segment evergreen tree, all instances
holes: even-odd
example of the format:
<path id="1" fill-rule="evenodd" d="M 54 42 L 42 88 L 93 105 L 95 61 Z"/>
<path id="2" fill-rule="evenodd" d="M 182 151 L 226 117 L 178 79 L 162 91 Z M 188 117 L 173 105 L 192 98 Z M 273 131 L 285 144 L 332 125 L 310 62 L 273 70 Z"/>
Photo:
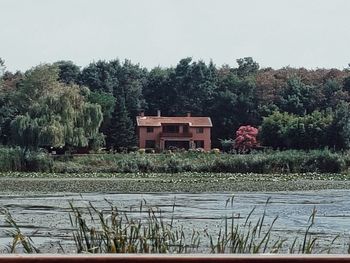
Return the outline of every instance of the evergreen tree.
<path id="1" fill-rule="evenodd" d="M 59 69 L 59 81 L 64 83 L 67 84 L 79 84 L 80 70 L 79 66 L 75 65 L 72 61 L 58 61 L 53 64 L 53 65 L 58 67 Z"/>
<path id="2" fill-rule="evenodd" d="M 108 130 L 106 142 L 107 142 L 107 147 L 114 149 L 129 148 L 136 145 L 136 140 L 134 128 L 133 123 L 127 111 L 125 104 L 125 99 L 121 96 L 116 103 L 114 113 L 113 111 L 112 116 Z"/>

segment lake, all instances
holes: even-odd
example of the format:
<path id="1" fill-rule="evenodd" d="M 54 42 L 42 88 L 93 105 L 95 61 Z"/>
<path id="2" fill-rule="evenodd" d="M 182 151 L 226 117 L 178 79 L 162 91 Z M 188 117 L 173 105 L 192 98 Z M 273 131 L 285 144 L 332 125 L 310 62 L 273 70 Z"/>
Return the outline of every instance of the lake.
<path id="1" fill-rule="evenodd" d="M 51 253 L 62 252 L 58 243 L 59 242 L 66 252 L 74 252 L 74 245 L 72 239 L 72 229 L 68 215 L 70 211 L 69 202 L 73 201 L 76 207 L 87 207 L 90 201 L 98 210 L 109 210 L 110 206 L 106 200 L 110 201 L 121 210 L 129 211 L 134 210 L 133 216 L 143 216 L 136 212 L 142 200 L 146 200 L 146 206 L 158 206 L 162 211 L 165 218 L 173 217 L 178 225 L 182 225 L 189 231 L 195 229 L 202 233 L 206 229 L 211 233 L 216 233 L 224 224 L 223 218 L 233 216 L 243 223 L 246 217 L 255 206 L 256 208 L 250 219 L 254 222 L 261 217 L 266 206 L 266 215 L 265 224 L 269 225 L 277 215 L 278 217 L 274 227 L 274 235 L 289 237 L 290 243 L 295 235 L 302 237 L 308 224 L 309 217 L 315 206 L 317 210 L 315 223 L 310 232 L 318 235 L 321 241 L 320 246 L 329 242 L 338 234 L 339 237 L 334 245 L 334 253 L 346 253 L 349 239 L 350 223 L 350 190 L 320 190 L 318 191 L 277 192 L 234 192 L 233 204 L 225 202 L 232 197 L 232 193 L 148 193 L 132 194 L 110 193 L 90 193 L 78 194 L 70 193 L 42 194 L 0 195 L 0 206 L 8 209 L 23 232 L 32 238 L 35 243 L 42 251 Z M 2 248 L 12 240 L 5 232 L 9 229 L 4 220 L 4 216 L 1 216 L 0 227 L 0 236 Z M 174 202 L 176 209 L 172 213 Z M 265 205 L 269 198 L 269 205 Z"/>

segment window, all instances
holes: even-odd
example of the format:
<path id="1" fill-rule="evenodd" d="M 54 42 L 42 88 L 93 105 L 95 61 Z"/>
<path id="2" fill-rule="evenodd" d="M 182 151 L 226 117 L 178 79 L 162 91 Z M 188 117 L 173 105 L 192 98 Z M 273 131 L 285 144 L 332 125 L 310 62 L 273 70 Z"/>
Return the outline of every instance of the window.
<path id="1" fill-rule="evenodd" d="M 195 147 L 196 148 L 204 148 L 204 141 L 202 140 L 196 140 L 194 141 Z"/>
<path id="2" fill-rule="evenodd" d="M 188 133 L 189 131 L 189 126 L 185 125 L 184 127 L 183 125 L 183 133 Z"/>
<path id="3" fill-rule="evenodd" d="M 153 133 L 154 132 L 154 128 L 152 127 L 147 127 L 147 133 Z"/>
<path id="4" fill-rule="evenodd" d="M 179 133 L 179 126 L 177 125 L 166 125 L 164 126 L 163 127 L 163 132 L 166 133 Z"/>
<path id="5" fill-rule="evenodd" d="M 196 133 L 204 133 L 204 128 L 202 127 L 198 127 L 200 128 L 196 128 Z"/>
<path id="6" fill-rule="evenodd" d="M 155 140 L 146 140 L 145 143 L 145 148 L 155 148 Z"/>

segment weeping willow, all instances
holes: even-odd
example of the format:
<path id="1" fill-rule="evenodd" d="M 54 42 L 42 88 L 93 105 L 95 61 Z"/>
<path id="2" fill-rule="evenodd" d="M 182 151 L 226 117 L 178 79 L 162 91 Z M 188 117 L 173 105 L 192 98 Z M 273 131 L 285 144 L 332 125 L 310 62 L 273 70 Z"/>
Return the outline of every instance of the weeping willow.
<path id="1" fill-rule="evenodd" d="M 16 96 L 19 107 L 18 110 L 20 114 L 11 122 L 11 129 L 13 142 L 18 145 L 29 147 L 61 147 L 65 146 L 82 147 L 89 146 L 90 142 L 103 144 L 103 135 L 98 133 L 103 117 L 100 105 L 90 103 L 86 101 L 86 96 L 89 92 L 88 88 L 83 88 L 73 84 L 69 85 L 58 82 L 58 72 L 57 68 L 51 65 L 40 65 L 26 73 L 22 85 L 18 90 Z"/>

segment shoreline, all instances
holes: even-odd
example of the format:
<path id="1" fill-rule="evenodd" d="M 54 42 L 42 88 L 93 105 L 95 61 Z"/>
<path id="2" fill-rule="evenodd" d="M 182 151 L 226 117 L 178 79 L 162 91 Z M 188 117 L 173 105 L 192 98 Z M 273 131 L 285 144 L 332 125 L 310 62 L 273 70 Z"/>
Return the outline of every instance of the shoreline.
<path id="1" fill-rule="evenodd" d="M 155 174 L 82 174 L 78 177 L 71 174 L 51 174 L 47 173 L 43 174 L 37 173 L 0 173 L 0 193 L 52 193 L 56 192 L 67 193 L 87 193 L 91 192 L 110 193 L 163 193 L 167 192 L 180 193 L 242 192 L 270 192 L 293 191 L 306 191 L 332 189 L 350 189 L 350 175 L 346 174 L 269 174 L 265 175 L 257 174 L 220 174 L 203 173 Z"/>

